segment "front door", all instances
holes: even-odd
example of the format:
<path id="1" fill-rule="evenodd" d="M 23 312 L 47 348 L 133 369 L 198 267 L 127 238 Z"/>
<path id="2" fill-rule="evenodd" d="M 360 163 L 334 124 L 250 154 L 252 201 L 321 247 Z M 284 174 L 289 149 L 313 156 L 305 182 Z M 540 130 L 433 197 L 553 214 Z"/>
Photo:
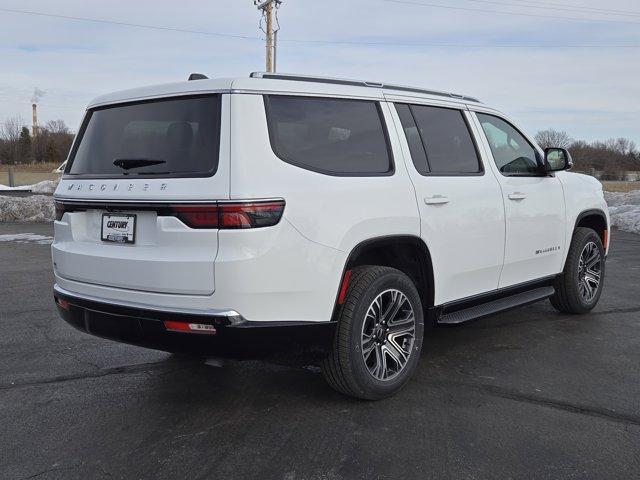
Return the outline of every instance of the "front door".
<path id="1" fill-rule="evenodd" d="M 561 183 L 555 176 L 541 173 L 538 164 L 541 155 L 534 145 L 508 121 L 492 113 L 476 112 L 476 117 L 484 134 L 483 142 L 486 149 L 493 159 L 493 168 L 500 183 L 505 207 L 506 223 L 506 235 L 504 264 L 499 284 L 501 288 L 561 273 L 563 254 L 565 247 L 565 209 L 563 189 Z"/>

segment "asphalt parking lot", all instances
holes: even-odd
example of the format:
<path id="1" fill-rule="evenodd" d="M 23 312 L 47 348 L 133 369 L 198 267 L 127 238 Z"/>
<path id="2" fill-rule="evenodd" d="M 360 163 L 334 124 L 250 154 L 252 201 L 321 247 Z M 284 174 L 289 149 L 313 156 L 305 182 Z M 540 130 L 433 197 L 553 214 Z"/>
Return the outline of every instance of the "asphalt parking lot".
<path id="1" fill-rule="evenodd" d="M 425 352 L 413 381 L 396 397 L 375 403 L 348 399 L 330 390 L 316 367 L 255 362 L 204 363 L 177 359 L 168 354 L 115 343 L 79 333 L 59 319 L 50 293 L 53 280 L 47 239 L 28 236 L 0 243 L 0 479 L 141 479 L 373 479 L 640 478 L 640 236 L 614 231 L 604 294 L 596 310 L 588 316 L 561 315 L 545 302 L 458 327 L 435 329 L 425 341 Z M 31 233 L 52 236 L 51 225 L 0 224 L 0 235 Z"/>

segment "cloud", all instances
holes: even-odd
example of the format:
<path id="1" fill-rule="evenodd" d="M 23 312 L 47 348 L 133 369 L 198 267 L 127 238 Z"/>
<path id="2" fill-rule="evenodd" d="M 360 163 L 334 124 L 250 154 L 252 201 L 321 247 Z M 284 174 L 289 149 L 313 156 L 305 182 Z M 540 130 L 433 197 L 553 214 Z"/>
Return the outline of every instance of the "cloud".
<path id="1" fill-rule="evenodd" d="M 627 136 L 640 143 L 640 48 L 518 48 L 513 45 L 607 45 L 640 44 L 638 24 L 588 22 L 501 15 L 360 0 L 316 2 L 299 0 L 285 0 L 279 13 L 281 26 L 278 65 L 280 71 L 367 79 L 435 88 L 470 94 L 510 114 L 529 131 L 552 127 L 568 131 L 573 137 L 591 139 Z M 44 121 L 61 117 L 73 128 L 77 128 L 86 104 L 95 96 L 114 90 L 186 79 L 190 72 L 202 72 L 214 77 L 241 76 L 264 68 L 264 49 L 258 25 L 259 15 L 251 0 L 230 2 L 201 0 L 185 0 L 181 2 L 131 1 L 91 2 L 68 0 L 52 8 L 50 2 L 35 0 L 29 3 L 29 9 L 67 15 L 244 35 L 255 39 L 244 40 L 14 14 L 0 12 L 0 119 L 18 113 L 28 118 L 33 87 L 37 85 L 48 93 L 40 102 L 39 114 Z M 333 45 L 301 42 L 300 40 L 323 39 L 378 43 L 374 45 L 341 44 Z M 638 10 L 634 0 L 610 0 L 606 9 Z M 440 0 L 425 2 L 483 8 L 482 3 L 459 0 L 453 3 Z M 585 7 L 604 8 L 598 0 L 582 0 Z M 575 16 L 567 12 L 538 10 L 534 12 L 560 16 Z M 4 8 L 24 8 L 23 2 L 8 1 Z M 486 10 L 504 9 L 498 5 L 487 6 Z M 437 45 L 463 45 L 467 47 L 433 47 Z M 593 13 L 590 17 L 617 18 Z"/>

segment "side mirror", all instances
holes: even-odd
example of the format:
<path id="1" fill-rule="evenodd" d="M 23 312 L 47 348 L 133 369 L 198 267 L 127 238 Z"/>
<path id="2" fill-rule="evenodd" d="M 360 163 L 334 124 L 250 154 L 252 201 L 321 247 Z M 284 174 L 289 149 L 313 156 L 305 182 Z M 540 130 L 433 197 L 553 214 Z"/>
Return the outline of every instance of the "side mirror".
<path id="1" fill-rule="evenodd" d="M 573 160 L 568 150 L 561 148 L 545 148 L 545 171 L 550 172 L 568 170 L 573 167 Z"/>

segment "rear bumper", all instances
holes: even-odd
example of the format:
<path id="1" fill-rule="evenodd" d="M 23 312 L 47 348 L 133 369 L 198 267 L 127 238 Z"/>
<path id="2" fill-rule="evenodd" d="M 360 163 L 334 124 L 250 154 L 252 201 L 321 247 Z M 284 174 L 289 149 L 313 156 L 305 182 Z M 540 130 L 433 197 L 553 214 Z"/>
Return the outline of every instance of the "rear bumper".
<path id="1" fill-rule="evenodd" d="M 153 349 L 202 355 L 232 358 L 255 358 L 278 354 L 288 354 L 318 358 L 325 356 L 335 334 L 335 322 L 262 322 L 248 321 L 232 310 L 218 310 L 201 313 L 160 311 L 129 305 L 125 306 L 78 297 L 55 285 L 53 294 L 59 313 L 65 321 L 78 330 L 100 337 Z M 164 322 L 168 320 L 209 325 L 215 327 L 215 333 L 184 332 L 167 329 Z"/>

